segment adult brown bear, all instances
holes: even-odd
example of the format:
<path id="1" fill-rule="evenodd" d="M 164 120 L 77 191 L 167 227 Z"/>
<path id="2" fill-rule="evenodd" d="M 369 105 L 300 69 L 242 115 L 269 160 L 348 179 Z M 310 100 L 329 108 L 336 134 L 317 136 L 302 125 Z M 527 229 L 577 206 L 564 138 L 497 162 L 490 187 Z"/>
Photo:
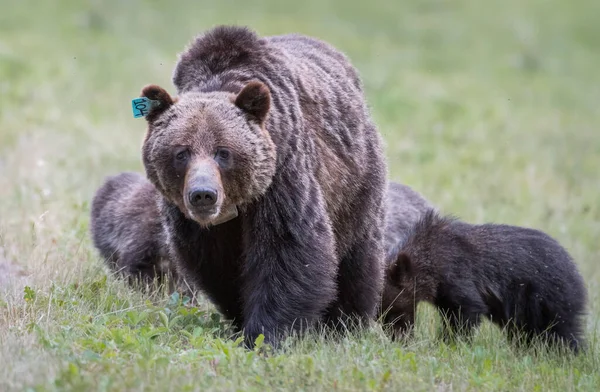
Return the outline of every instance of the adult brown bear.
<path id="1" fill-rule="evenodd" d="M 198 37 L 180 57 L 172 77 L 179 96 L 173 98 L 163 89 L 154 85 L 145 87 L 141 95 L 159 103 L 147 114 L 148 128 L 142 151 L 147 176 L 162 195 L 162 217 L 172 255 L 181 272 L 210 298 L 222 313 L 244 331 L 249 342 L 263 332 L 268 342 L 276 344 L 285 333 L 322 321 L 337 325 L 343 319 L 366 322 L 374 316 L 382 288 L 384 200 L 387 174 L 380 137 L 370 118 L 358 75 L 345 56 L 324 42 L 298 35 L 287 35 L 261 38 L 246 28 L 220 26 Z"/>

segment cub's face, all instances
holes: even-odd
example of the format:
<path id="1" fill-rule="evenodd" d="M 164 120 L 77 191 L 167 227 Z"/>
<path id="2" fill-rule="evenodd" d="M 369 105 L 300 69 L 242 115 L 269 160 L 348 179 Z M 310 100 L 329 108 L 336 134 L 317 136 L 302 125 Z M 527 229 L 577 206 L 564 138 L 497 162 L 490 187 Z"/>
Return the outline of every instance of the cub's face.
<path id="1" fill-rule="evenodd" d="M 415 279 L 410 261 L 406 255 L 402 253 L 388 267 L 385 274 L 385 278 L 384 289 L 382 297 L 382 303 L 383 323 L 390 325 L 393 329 L 393 339 L 400 338 L 408 335 L 414 326 L 416 305 L 416 292 Z"/>
<path id="2" fill-rule="evenodd" d="M 142 92 L 142 96 L 159 101 L 160 105 L 148 114 L 148 131 L 142 147 L 143 161 L 148 177 L 165 197 L 177 206 L 185 216 L 204 226 L 217 223 L 237 207 L 260 197 L 270 185 L 275 172 L 276 154 L 275 147 L 264 125 L 270 102 L 269 90 L 263 83 L 251 82 L 237 96 L 226 93 L 184 93 L 174 101 L 163 88 L 148 85 Z"/>

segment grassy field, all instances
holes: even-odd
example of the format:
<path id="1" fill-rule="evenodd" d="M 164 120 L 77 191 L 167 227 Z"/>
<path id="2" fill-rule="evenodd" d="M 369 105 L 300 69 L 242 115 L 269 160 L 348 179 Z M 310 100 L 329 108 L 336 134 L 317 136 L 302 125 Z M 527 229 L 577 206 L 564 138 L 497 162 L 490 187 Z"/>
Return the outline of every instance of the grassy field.
<path id="1" fill-rule="evenodd" d="M 600 4 L 597 0 L 413 1 L 377 0 L 221 1 L 18 1 L 0 0 L 0 347 L 0 390 L 62 390 L 258 391 L 269 390 L 514 390 L 600 390 L 600 245 L 600 71 Z M 587 333 L 591 349 L 579 357 L 538 349 L 518 350 L 509 345 L 498 329 L 486 323 L 471 343 L 444 344 L 437 339 L 439 319 L 430 306 L 420 306 L 415 340 L 405 344 L 389 342 L 379 327 L 336 341 L 324 341 L 319 335 L 291 343 L 280 353 L 267 356 L 238 347 L 209 303 L 194 308 L 165 292 L 148 299 L 106 273 L 88 235 L 89 202 L 104 176 L 127 170 L 141 171 L 140 148 L 145 126 L 143 119 L 132 119 L 130 102 L 147 82 L 168 86 L 176 55 L 194 35 L 218 23 L 248 24 L 264 35 L 298 31 L 325 39 L 346 52 L 362 75 L 373 115 L 385 139 L 391 179 L 410 184 L 442 209 L 475 223 L 498 222 L 541 228 L 556 237 L 574 256 L 588 284 L 590 299 Z"/>

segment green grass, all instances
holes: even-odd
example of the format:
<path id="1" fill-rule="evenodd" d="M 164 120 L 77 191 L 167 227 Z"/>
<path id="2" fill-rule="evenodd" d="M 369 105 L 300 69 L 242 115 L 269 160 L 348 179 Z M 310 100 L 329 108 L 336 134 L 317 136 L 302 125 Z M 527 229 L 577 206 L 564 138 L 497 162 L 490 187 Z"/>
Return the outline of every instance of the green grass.
<path id="1" fill-rule="evenodd" d="M 0 265 L 22 268 L 24 276 L 4 276 L 0 281 L 0 390 L 259 390 L 283 389 L 302 390 L 598 390 L 600 386 L 600 267 L 600 175 L 600 71 L 600 2 L 594 0 L 416 1 L 373 0 L 367 2 L 336 0 L 219 2 L 183 1 L 16 1 L 0 0 Z M 131 118 L 130 101 L 147 82 L 168 86 L 176 55 L 195 34 L 221 22 L 247 24 L 264 34 L 299 32 L 323 38 L 346 52 L 362 74 L 373 116 L 385 138 L 391 178 L 411 185 L 445 211 L 475 223 L 499 222 L 540 228 L 557 238 L 574 256 L 588 284 L 590 300 L 587 328 L 590 350 L 579 358 L 538 348 L 524 351 L 511 347 L 497 328 L 485 323 L 472 342 L 447 345 L 435 338 L 440 320 L 430 306 L 420 306 L 416 339 L 404 344 L 390 342 L 377 325 L 359 335 L 328 342 L 319 334 L 288 343 L 282 352 L 269 355 L 239 348 L 211 305 L 202 301 L 197 309 L 163 292 L 148 299 L 107 274 L 88 237 L 89 201 L 104 176 L 127 170 L 142 171 L 139 151 L 145 127 L 143 120 Z"/>

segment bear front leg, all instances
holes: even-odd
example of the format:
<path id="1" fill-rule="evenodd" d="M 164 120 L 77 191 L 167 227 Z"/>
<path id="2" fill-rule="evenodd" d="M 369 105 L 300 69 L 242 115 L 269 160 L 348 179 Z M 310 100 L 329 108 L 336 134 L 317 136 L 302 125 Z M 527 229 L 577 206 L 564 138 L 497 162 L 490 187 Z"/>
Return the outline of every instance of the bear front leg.
<path id="1" fill-rule="evenodd" d="M 259 334 L 264 334 L 266 342 L 276 346 L 281 338 L 290 332 L 303 330 L 320 320 L 329 304 L 335 299 L 336 285 L 335 280 L 337 265 L 332 229 L 327 216 L 324 201 L 319 190 L 307 188 L 293 192 L 283 192 L 272 186 L 262 200 L 250 208 L 244 217 L 245 249 L 246 258 L 243 273 L 244 331 L 247 343 L 251 348 Z"/>

